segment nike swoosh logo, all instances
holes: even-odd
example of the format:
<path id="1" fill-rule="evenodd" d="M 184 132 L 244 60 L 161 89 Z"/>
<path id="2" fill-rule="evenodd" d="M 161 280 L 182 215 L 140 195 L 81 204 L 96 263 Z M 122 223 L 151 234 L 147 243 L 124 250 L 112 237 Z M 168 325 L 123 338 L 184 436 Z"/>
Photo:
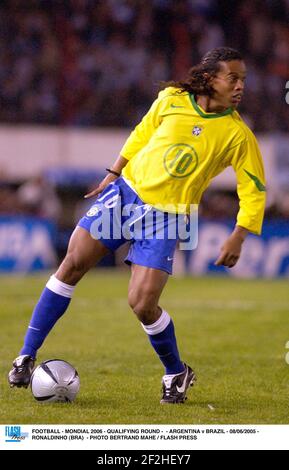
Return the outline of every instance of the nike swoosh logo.
<path id="1" fill-rule="evenodd" d="M 174 108 L 183 108 L 186 106 L 181 106 L 173 104 L 171 104 L 171 107 Z"/>
<path id="2" fill-rule="evenodd" d="M 186 388 L 186 382 L 188 375 L 188 373 L 189 371 L 187 367 L 186 375 L 184 379 L 183 383 L 181 387 L 176 386 L 178 387 L 176 387 L 178 392 L 180 393 L 184 393 Z"/>
<path id="3" fill-rule="evenodd" d="M 172 261 L 173 259 L 173 257 L 167 257 L 168 262 L 169 261 Z"/>
<path id="4" fill-rule="evenodd" d="M 244 169 L 244 170 L 249 177 L 253 180 L 257 188 L 260 192 L 266 192 L 266 188 L 263 184 L 258 178 L 258 177 L 252 174 L 248 171 Z"/>

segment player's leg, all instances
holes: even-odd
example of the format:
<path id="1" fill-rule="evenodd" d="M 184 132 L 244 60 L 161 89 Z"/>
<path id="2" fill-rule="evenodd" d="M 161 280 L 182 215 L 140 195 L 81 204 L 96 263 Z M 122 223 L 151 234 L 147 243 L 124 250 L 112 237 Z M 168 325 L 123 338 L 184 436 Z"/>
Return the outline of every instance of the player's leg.
<path id="1" fill-rule="evenodd" d="M 37 351 L 40 347 L 48 334 L 60 317 L 64 314 L 68 307 L 76 284 L 90 268 L 96 265 L 109 251 L 100 241 L 93 239 L 88 231 L 81 227 L 76 227 L 71 237 L 66 256 L 55 274 L 48 281 L 33 312 L 32 317 L 25 336 L 24 345 L 20 352 L 20 356 L 16 358 L 13 364 L 13 368 L 9 374 L 8 379 L 11 386 L 28 386 L 30 381 L 30 376 L 33 369 Z"/>
<path id="2" fill-rule="evenodd" d="M 179 355 L 173 322 L 168 313 L 159 306 L 159 299 L 168 279 L 168 273 L 158 269 L 132 264 L 132 273 L 129 285 L 129 291 L 128 298 L 130 306 L 140 321 L 144 329 L 147 334 L 151 344 L 165 367 L 165 375 L 163 378 L 163 397 L 160 403 L 179 403 L 185 401 L 188 386 L 194 384 L 195 376 L 191 368 L 182 362 Z"/>
<path id="3" fill-rule="evenodd" d="M 152 345 L 165 367 L 167 374 L 176 374 L 184 371 L 184 366 L 180 359 L 174 332 L 174 326 L 172 320 L 166 311 L 165 311 L 158 305 L 160 296 L 165 286 L 169 276 L 166 272 L 152 268 L 132 264 L 132 272 L 129 287 L 128 300 L 130 306 L 138 318 L 147 334 Z"/>
<path id="4" fill-rule="evenodd" d="M 93 239 L 88 231 L 81 227 L 77 226 L 72 235 L 68 247 L 67 253 L 64 259 L 55 274 L 55 277 L 64 283 L 65 283 L 74 287 L 87 271 L 93 267 L 106 255 L 111 251 L 106 247 L 99 240 Z"/>

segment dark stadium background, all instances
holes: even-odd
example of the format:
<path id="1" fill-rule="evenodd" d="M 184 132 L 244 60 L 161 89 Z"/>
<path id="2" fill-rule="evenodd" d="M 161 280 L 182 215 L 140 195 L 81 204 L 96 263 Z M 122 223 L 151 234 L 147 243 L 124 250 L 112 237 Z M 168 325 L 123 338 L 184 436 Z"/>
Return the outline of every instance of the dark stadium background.
<path id="1" fill-rule="evenodd" d="M 56 0 L 2 0 L 0 6 L 0 139 L 2 151 L 0 157 L 0 212 L 1 218 L 0 271 L 26 271 L 55 265 L 64 255 L 69 237 L 75 223 L 86 208 L 82 198 L 88 187 L 93 187 L 104 175 L 104 168 L 113 160 L 129 132 L 139 121 L 155 97 L 160 81 L 184 77 L 189 67 L 198 62 L 202 55 L 211 48 L 224 45 L 235 47 L 243 53 L 249 70 L 245 95 L 239 111 L 258 137 L 264 157 L 268 181 L 268 197 L 264 237 L 260 251 L 270 242 L 270 233 L 281 240 L 283 257 L 277 267 L 254 267 L 248 276 L 288 275 L 289 240 L 287 235 L 289 219 L 289 106 L 286 102 L 286 84 L 289 79 L 289 0 L 243 0 L 239 1 L 213 0 L 109 0 L 105 1 L 89 0 L 60 1 Z M 200 221 L 232 225 L 238 209 L 234 177 L 230 176 L 215 183 L 206 193 L 200 208 Z M 8 234 L 15 233 L 13 222 L 21 217 L 26 235 L 16 236 L 19 244 L 29 249 L 33 228 L 33 219 L 29 229 L 23 216 L 50 220 L 53 245 L 56 254 L 45 261 L 31 255 L 31 262 L 22 263 Z M 179 261 L 175 271 L 202 274 L 213 270 L 211 260 L 202 261 L 204 267 L 198 270 L 199 262 L 191 264 L 188 256 Z M 111 151 L 104 142 L 100 151 L 97 139 L 106 138 L 105 142 L 113 142 L 118 135 L 118 144 Z M 102 265 L 121 264 L 122 254 L 105 259 Z M 49 149 L 50 141 L 55 142 L 56 148 Z M 246 276 L 246 270 L 239 268 L 240 275 Z M 89 138 L 93 140 L 91 146 L 87 147 Z"/>

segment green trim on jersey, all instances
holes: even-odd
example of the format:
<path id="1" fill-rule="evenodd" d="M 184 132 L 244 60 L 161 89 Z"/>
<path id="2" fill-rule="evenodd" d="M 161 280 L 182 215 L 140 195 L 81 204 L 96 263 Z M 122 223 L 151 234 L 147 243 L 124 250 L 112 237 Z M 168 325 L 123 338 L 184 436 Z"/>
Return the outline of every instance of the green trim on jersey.
<path id="1" fill-rule="evenodd" d="M 248 171 L 245 168 L 244 170 L 249 177 L 253 180 L 257 188 L 260 192 L 266 192 L 266 188 L 263 184 L 259 179 L 258 177 L 252 174 Z"/>
<path id="2" fill-rule="evenodd" d="M 193 94 L 189 93 L 189 96 L 192 104 L 194 108 L 201 117 L 206 118 L 215 118 L 222 117 L 227 115 L 232 114 L 233 110 L 232 108 L 229 108 L 224 111 L 225 112 L 219 113 L 208 113 L 210 114 L 203 112 L 203 111 L 196 102 Z"/>

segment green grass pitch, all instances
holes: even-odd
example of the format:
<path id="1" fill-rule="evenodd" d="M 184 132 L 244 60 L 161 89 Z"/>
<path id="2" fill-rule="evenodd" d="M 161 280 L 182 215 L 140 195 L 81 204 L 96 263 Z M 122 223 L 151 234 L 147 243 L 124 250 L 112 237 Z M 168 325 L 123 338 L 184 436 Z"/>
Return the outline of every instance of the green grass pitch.
<path id="1" fill-rule="evenodd" d="M 288 280 L 238 280 L 222 278 L 171 278 L 164 292 L 161 304 L 173 317 L 182 358 L 194 368 L 198 377 L 197 385 L 189 390 L 188 399 L 184 405 L 159 405 L 163 369 L 141 327 L 127 305 L 126 297 L 128 280 L 128 273 L 100 270 L 88 275 L 78 286 L 69 310 L 52 331 L 39 353 L 38 362 L 47 359 L 60 358 L 71 362 L 78 370 L 81 382 L 80 393 L 73 404 L 45 404 L 36 402 L 28 390 L 8 388 L 7 375 L 13 359 L 17 355 L 34 305 L 48 276 L 1 277 L 0 289 L 1 301 L 0 311 L 1 351 L 0 424 L 46 424 L 282 424 L 288 424 L 289 365 L 285 362 L 286 344 L 289 339 L 288 319 L 289 309 L 289 295 Z"/>

